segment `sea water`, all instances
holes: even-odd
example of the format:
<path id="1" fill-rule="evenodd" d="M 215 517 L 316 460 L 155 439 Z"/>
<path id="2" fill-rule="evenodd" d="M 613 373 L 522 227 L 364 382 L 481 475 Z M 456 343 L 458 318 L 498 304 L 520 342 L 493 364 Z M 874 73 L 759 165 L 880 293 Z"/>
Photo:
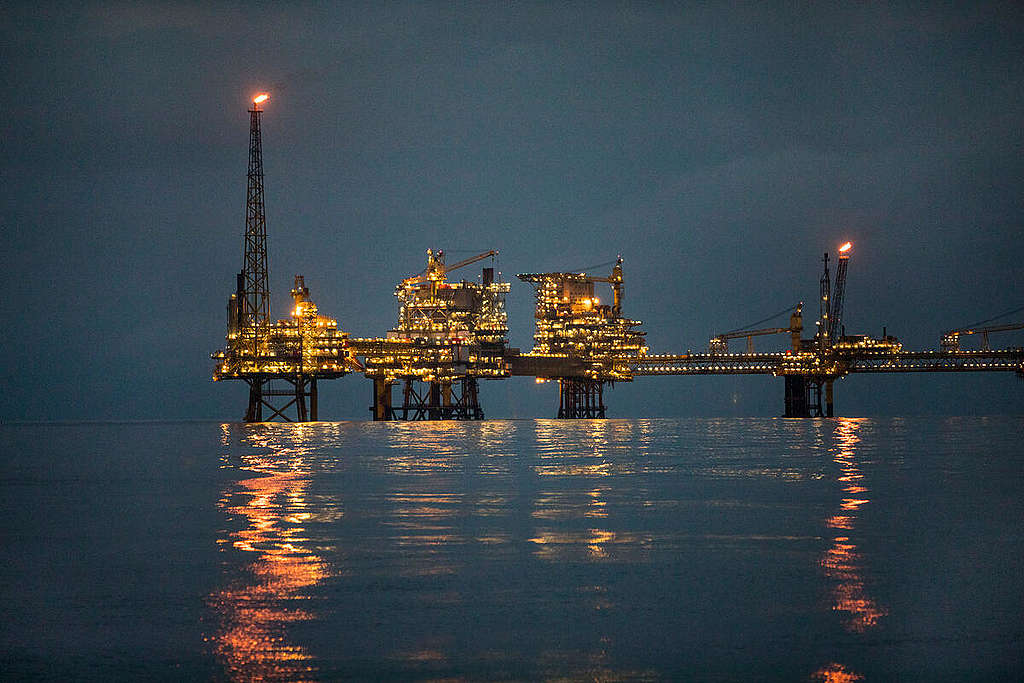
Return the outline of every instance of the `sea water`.
<path id="1" fill-rule="evenodd" d="M 13 425 L 1 426 L 0 505 L 2 509 L 0 667 L 3 679 L 424 680 L 1020 680 L 1024 674 L 1024 417 L 885 419 L 698 419 L 270 424 L 162 423 Z"/>

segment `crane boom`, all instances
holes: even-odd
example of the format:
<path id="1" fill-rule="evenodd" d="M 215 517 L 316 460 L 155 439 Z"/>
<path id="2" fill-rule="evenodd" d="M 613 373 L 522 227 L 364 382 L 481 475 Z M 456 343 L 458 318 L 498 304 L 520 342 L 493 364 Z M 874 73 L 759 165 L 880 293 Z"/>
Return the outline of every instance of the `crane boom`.
<path id="1" fill-rule="evenodd" d="M 790 332 L 790 327 L 779 327 L 777 328 L 767 328 L 755 330 L 731 332 L 719 335 L 716 335 L 715 339 L 721 339 L 725 340 L 753 336 L 786 333 Z"/>
<path id="2" fill-rule="evenodd" d="M 613 315 L 617 316 L 621 315 L 621 309 L 623 296 L 624 292 L 622 266 L 623 260 L 620 255 L 615 262 L 612 273 L 609 277 L 600 277 L 586 276 L 586 279 L 591 282 L 599 282 L 612 284 L 613 289 L 613 304 L 612 309 Z"/>
<path id="3" fill-rule="evenodd" d="M 460 261 L 455 264 L 445 267 L 444 272 L 446 273 L 471 264 L 489 257 L 498 255 L 498 250 L 490 250 L 474 256 Z"/>
<path id="4" fill-rule="evenodd" d="M 402 285 L 414 284 L 431 280 L 443 280 L 447 273 L 486 258 L 498 255 L 498 250 L 490 250 L 450 265 L 444 264 L 444 250 L 439 250 L 435 253 L 428 249 L 428 268 L 419 274 L 403 280 Z"/>
<path id="5" fill-rule="evenodd" d="M 981 346 L 982 350 L 989 350 L 988 334 L 992 332 L 997 332 L 1024 329 L 1024 322 L 1018 323 L 1012 323 L 982 327 L 972 327 L 950 330 L 943 334 L 941 345 L 944 349 L 956 351 L 960 351 L 959 336 L 964 335 L 982 334 L 982 342 Z"/>
<path id="6" fill-rule="evenodd" d="M 775 334 L 796 333 L 798 340 L 802 329 L 802 311 L 803 303 L 801 302 L 793 309 L 793 314 L 790 319 L 791 323 L 789 327 L 779 327 L 748 330 L 735 330 L 716 335 L 709 340 L 709 353 L 728 353 L 728 339 L 747 338 L 747 353 L 753 353 L 753 337 L 758 336 Z"/>

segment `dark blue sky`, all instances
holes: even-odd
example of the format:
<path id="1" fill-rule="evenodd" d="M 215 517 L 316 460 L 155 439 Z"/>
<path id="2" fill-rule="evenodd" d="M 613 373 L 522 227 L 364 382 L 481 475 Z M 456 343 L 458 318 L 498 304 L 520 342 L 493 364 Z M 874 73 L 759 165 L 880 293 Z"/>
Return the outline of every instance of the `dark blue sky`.
<path id="1" fill-rule="evenodd" d="M 223 345 L 224 307 L 242 258 L 249 99 L 259 89 L 273 93 L 263 121 L 272 305 L 283 314 L 293 274 L 302 272 L 320 309 L 357 337 L 380 335 L 396 322 L 394 284 L 423 267 L 425 248 L 502 252 L 498 266 L 514 284 L 508 304 L 514 346 L 531 346 L 533 291 L 513 274 L 579 267 L 625 257 L 627 315 L 644 320 L 652 353 L 704 349 L 710 334 L 743 325 L 802 300 L 814 309 L 821 253 L 853 239 L 845 319 L 847 331 L 880 334 L 883 325 L 911 348 L 937 348 L 940 331 L 1021 306 L 1020 242 L 1024 205 L 1024 10 L 1016 3 L 938 9 L 916 2 L 913 9 L 859 4 L 672 8 L 651 4 L 326 4 L 10 4 L 0 11 L 3 87 L 2 213 L 3 419 L 231 418 L 242 416 L 245 385 L 212 385 L 208 353 Z M 1008 375 L 930 377 L 858 376 L 837 385 L 837 407 L 842 414 L 1024 412 L 1024 385 Z M 759 378 L 643 378 L 608 395 L 612 415 L 773 415 L 782 411 L 782 380 Z M 489 416 L 548 416 L 555 410 L 554 388 L 520 379 L 483 385 L 482 399 Z M 370 396 L 369 381 L 355 375 L 323 386 L 321 416 L 363 419 Z M 1020 332 L 992 339 L 1022 346 Z"/>

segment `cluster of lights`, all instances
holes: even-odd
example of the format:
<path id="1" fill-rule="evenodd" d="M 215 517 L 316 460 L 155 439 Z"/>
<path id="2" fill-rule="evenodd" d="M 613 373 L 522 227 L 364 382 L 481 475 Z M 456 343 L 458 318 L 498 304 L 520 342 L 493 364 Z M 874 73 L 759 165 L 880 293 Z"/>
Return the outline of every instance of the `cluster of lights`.
<path id="1" fill-rule="evenodd" d="M 451 283 L 444 281 L 447 271 L 441 253 L 428 252 L 428 263 L 425 274 L 408 278 L 396 287 L 395 295 L 399 302 L 398 324 L 382 338 L 351 340 L 353 352 L 364 358 L 366 376 L 390 381 L 415 379 L 426 382 L 449 382 L 463 377 L 502 378 L 510 376 L 505 357 L 508 331 L 505 296 L 510 290 L 510 283 L 493 281 L 486 284 L 464 281 Z"/>
<path id="2" fill-rule="evenodd" d="M 594 292 L 594 282 L 611 282 L 614 278 L 594 278 L 582 273 L 555 272 L 519 274 L 518 278 L 534 285 L 536 297 L 534 347 L 528 356 L 580 358 L 588 363 L 587 376 L 592 379 L 607 381 L 628 381 L 633 377 L 629 361 L 647 355 L 643 332 L 636 329 L 643 323 L 621 317 L 611 306 L 603 305 Z M 621 270 L 619 269 L 614 282 L 621 284 Z"/>
<path id="3" fill-rule="evenodd" d="M 340 331 L 336 320 L 319 314 L 317 306 L 309 298 L 302 276 L 296 276 L 295 287 L 291 292 L 294 302 L 290 317 L 262 327 L 256 336 L 251 328 L 239 328 L 234 323 L 237 318 L 238 299 L 233 295 L 229 303 L 229 324 L 226 349 L 212 355 L 212 359 L 220 361 L 215 368 L 213 380 L 241 379 L 255 375 L 282 375 L 300 372 L 320 377 L 333 377 L 342 375 L 359 366 L 348 344 L 348 334 Z"/>

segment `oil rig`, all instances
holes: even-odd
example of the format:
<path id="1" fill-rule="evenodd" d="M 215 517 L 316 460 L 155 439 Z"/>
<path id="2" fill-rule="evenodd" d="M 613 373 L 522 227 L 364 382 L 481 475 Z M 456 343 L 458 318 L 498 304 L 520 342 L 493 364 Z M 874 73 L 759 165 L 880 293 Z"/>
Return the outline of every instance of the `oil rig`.
<path id="1" fill-rule="evenodd" d="M 261 105 L 270 97 L 264 92 L 253 99 L 250 114 L 250 133 L 243 266 L 236 278 L 236 291 L 230 296 L 227 307 L 227 331 L 225 348 L 210 355 L 215 363 L 213 381 L 242 380 L 249 386 L 249 397 L 244 422 L 280 420 L 301 422 L 319 420 L 317 380 L 337 378 L 361 368 L 347 347 L 347 334 L 339 330 L 335 319 L 320 315 L 317 307 L 310 298 L 303 276 L 296 274 L 291 292 L 293 307 L 288 318 L 271 323 L 261 131 L 260 125 Z"/>
<path id="2" fill-rule="evenodd" d="M 825 252 L 819 286 L 819 306 L 812 336 L 804 336 L 804 303 L 744 327 L 711 336 L 706 353 L 650 354 L 640 322 L 623 316 L 624 283 L 622 258 L 592 268 L 614 264 L 608 277 L 590 275 L 588 269 L 518 274 L 518 279 L 534 286 L 535 298 L 533 348 L 525 353 L 509 345 L 505 297 L 512 287 L 495 272 L 496 249 L 448 265 L 445 250 L 428 250 L 425 270 L 400 281 L 393 291 L 399 305 L 396 325 L 382 337 L 350 338 L 333 318 L 320 315 L 301 274 L 295 276 L 289 317 L 271 322 L 260 115 L 269 95 L 263 93 L 252 100 L 243 265 L 228 303 L 226 346 L 213 354 L 213 381 L 242 380 L 250 387 L 245 422 L 319 420 L 317 381 L 360 372 L 373 383 L 370 411 L 374 420 L 483 420 L 478 381 L 524 376 L 559 384 L 557 417 L 568 419 L 605 418 L 604 388 L 642 376 L 752 374 L 783 378 L 784 417 L 833 417 L 835 382 L 852 373 L 1011 372 L 1024 379 L 1024 348 L 990 349 L 989 334 L 1024 328 L 1024 323 L 991 323 L 1024 310 L 1019 308 L 975 324 L 946 331 L 936 351 L 907 351 L 894 336 L 846 335 L 842 312 L 853 245 L 847 241 L 837 249 L 835 278 L 830 275 L 830 254 Z M 786 334 L 789 347 L 781 351 L 757 352 L 754 337 Z M 449 281 L 451 272 L 490 258 L 476 279 Z M 980 349 L 962 349 L 961 336 L 980 335 Z M 612 303 L 602 303 L 596 285 L 610 285 Z M 788 313 L 788 327 L 758 327 Z M 729 340 L 746 339 L 745 352 L 730 352 Z M 400 402 L 395 402 L 394 386 L 401 387 Z"/>
<path id="3" fill-rule="evenodd" d="M 559 386 L 558 418 L 605 418 L 606 412 L 603 397 L 603 385 L 621 381 L 632 381 L 631 360 L 647 353 L 643 333 L 637 329 L 643 322 L 621 317 L 624 286 L 621 256 L 608 277 L 595 277 L 582 272 L 524 273 L 516 277 L 534 286 L 536 295 L 534 347 L 530 353 L 510 356 L 514 375 L 534 375 L 539 381 L 556 380 Z M 612 304 L 602 304 L 595 292 L 595 283 L 609 283 L 612 288 Z"/>
<path id="4" fill-rule="evenodd" d="M 426 420 L 445 419 L 478 420 L 485 416 L 479 402 L 478 379 L 507 379 L 509 371 L 506 360 L 508 327 L 504 296 L 510 291 L 510 283 L 496 281 L 494 265 L 482 269 L 480 281 L 447 282 L 448 273 L 496 255 L 498 251 L 491 250 L 449 265 L 443 250 L 428 250 L 426 269 L 396 285 L 395 295 L 399 302 L 398 324 L 382 338 L 354 339 L 349 344 L 350 352 L 363 359 L 365 376 L 373 381 L 372 415 L 374 420 Z M 393 386 L 402 385 L 402 403 L 393 405 Z"/>

